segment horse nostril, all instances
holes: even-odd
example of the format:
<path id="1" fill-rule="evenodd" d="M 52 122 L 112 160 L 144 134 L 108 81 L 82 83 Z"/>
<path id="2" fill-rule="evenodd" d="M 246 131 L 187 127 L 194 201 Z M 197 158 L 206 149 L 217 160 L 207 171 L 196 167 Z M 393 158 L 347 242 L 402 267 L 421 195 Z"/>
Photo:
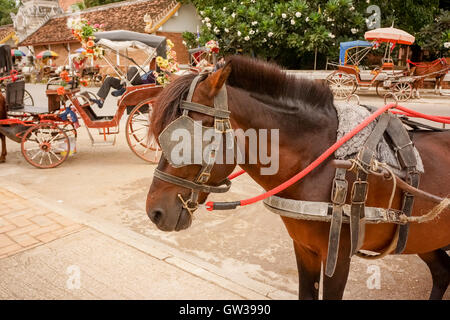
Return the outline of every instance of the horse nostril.
<path id="1" fill-rule="evenodd" d="M 156 210 L 151 211 L 150 215 L 150 219 L 156 224 L 158 224 L 158 223 L 162 217 L 164 213 L 165 212 L 161 209 L 154 209 Z"/>

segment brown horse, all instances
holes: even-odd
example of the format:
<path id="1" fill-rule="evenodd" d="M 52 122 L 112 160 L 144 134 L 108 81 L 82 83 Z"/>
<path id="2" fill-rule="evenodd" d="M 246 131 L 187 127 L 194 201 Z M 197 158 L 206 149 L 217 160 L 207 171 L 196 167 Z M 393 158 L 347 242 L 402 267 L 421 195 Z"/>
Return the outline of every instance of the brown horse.
<path id="1" fill-rule="evenodd" d="M 410 74 L 412 76 L 424 76 L 429 74 L 431 78 L 436 78 L 434 91 L 436 95 L 438 88 L 441 95 L 442 87 L 442 83 L 450 67 L 450 58 L 441 58 L 431 62 L 427 62 L 415 63 L 408 60 L 409 64 L 411 65 Z M 413 82 L 413 94 L 415 91 L 415 96 L 420 99 L 420 95 L 418 89 L 423 87 L 425 76 Z"/>
<path id="2" fill-rule="evenodd" d="M 0 95 L 0 120 L 5 119 L 7 118 L 6 103 L 6 101 L 1 92 Z M 0 157 L 0 163 L 1 163 L 5 162 L 7 153 L 6 144 L 6 137 L 1 133 L 0 132 L 0 137 L 2 144 L 2 151 Z"/>
<path id="3" fill-rule="evenodd" d="M 325 85 L 287 75 L 275 65 L 240 56 L 232 56 L 225 66 L 198 83 L 191 101 L 208 106 L 213 106 L 213 98 L 222 86 L 226 84 L 232 129 L 279 129 L 279 171 L 274 175 L 262 175 L 260 169 L 266 167 L 258 157 L 256 165 L 246 162 L 240 165 L 256 182 L 267 190 L 274 188 L 293 176 L 305 167 L 336 141 L 338 122 L 331 91 Z M 321 265 L 326 263 L 330 223 L 310 221 L 281 217 L 293 241 L 299 276 L 299 299 L 318 299 Z M 439 219 L 427 223 L 411 224 L 405 254 L 418 254 L 428 266 L 432 274 L 433 286 L 430 298 L 441 299 L 450 281 L 450 258 L 442 248 L 450 244 L 450 210 L 445 209 Z M 414 143 L 421 152 L 426 172 L 422 177 L 421 188 L 431 193 L 444 197 L 450 195 L 450 132 L 430 133 L 416 132 L 413 136 Z M 191 215 L 183 207 L 178 195 L 185 199 L 189 197 L 191 190 L 154 178 L 147 196 L 146 208 L 148 216 L 159 229 L 166 231 L 176 231 L 188 228 L 192 221 Z M 328 159 L 305 178 L 280 193 L 280 197 L 302 200 L 329 202 L 335 170 Z M 179 107 L 180 100 L 184 98 L 194 76 L 189 75 L 178 78 L 164 89 L 154 105 L 151 121 L 151 133 L 158 136 L 169 123 L 181 115 Z M 350 265 L 350 231 L 347 223 L 342 230 L 336 270 L 332 277 L 323 276 L 323 299 L 342 299 Z M 363 250 L 379 251 L 388 246 L 394 235 L 396 226 L 392 224 L 371 224 L 367 225 Z M 387 207 L 392 187 L 378 177 L 371 176 L 367 206 Z M 198 175 L 200 165 L 190 165 L 174 169 L 163 157 L 158 166 L 158 170 L 192 181 Z M 215 162 L 208 184 L 218 185 L 235 169 L 235 164 L 219 164 Z M 422 215 L 433 207 L 432 203 L 417 198 L 412 215 Z M 212 126 L 214 119 L 210 116 L 190 111 L 191 118 L 203 121 L 203 125 Z M 393 207 L 401 208 L 401 192 L 397 189 Z M 209 194 L 199 193 L 199 203 L 204 202 Z M 248 152 L 248 140 L 244 146 Z"/>

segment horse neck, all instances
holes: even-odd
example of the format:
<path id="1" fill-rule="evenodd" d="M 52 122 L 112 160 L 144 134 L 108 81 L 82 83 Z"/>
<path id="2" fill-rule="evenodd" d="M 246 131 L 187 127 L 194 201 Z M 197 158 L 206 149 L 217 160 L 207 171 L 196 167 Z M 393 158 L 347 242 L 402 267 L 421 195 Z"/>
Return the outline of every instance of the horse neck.
<path id="1" fill-rule="evenodd" d="M 272 148 L 271 130 L 278 129 L 279 133 L 278 171 L 272 175 L 264 175 L 261 170 L 262 166 L 258 158 L 258 163 L 252 164 L 247 162 L 240 165 L 255 181 L 267 190 L 272 188 L 287 180 L 308 165 L 336 141 L 338 119 L 335 110 L 324 112 L 304 106 L 299 113 L 294 115 L 284 114 L 268 107 L 241 90 L 229 87 L 228 91 L 230 115 L 230 120 L 234 130 L 241 129 L 245 132 L 250 129 L 258 130 L 267 128 L 268 147 L 262 152 L 266 152 Z M 306 186 L 309 179 L 314 179 L 314 174 L 304 179 Z M 245 150 L 249 150 L 248 139 L 245 140 Z M 293 191 L 298 197 L 299 193 L 298 188 Z M 259 143 L 257 150 L 259 155 L 261 150 Z M 315 122 L 310 116 L 315 113 Z M 319 168 L 315 170 L 323 170 Z"/>

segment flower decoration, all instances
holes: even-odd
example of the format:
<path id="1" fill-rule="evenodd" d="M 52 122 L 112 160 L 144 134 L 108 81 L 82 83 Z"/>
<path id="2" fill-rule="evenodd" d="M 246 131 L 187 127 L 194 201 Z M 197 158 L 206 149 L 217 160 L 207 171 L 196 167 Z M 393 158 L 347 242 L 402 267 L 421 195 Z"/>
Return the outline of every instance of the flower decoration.
<path id="1" fill-rule="evenodd" d="M 217 54 L 218 52 L 219 54 L 219 45 L 217 41 L 213 40 L 209 40 L 205 45 L 206 47 L 210 49 L 210 51 Z"/>
<path id="2" fill-rule="evenodd" d="M 85 19 L 77 18 L 79 19 L 69 19 L 67 25 L 76 39 L 81 42 L 82 46 L 86 51 L 81 52 L 79 56 L 79 60 L 82 61 L 86 57 L 92 57 L 94 60 L 102 58 L 104 54 L 104 50 L 100 47 L 96 46 L 95 41 L 94 43 L 95 38 L 94 33 L 102 30 L 103 24 L 96 24 L 92 25 Z"/>
<path id="3" fill-rule="evenodd" d="M 156 57 L 156 64 L 161 70 L 160 72 L 154 71 L 153 74 L 155 77 L 157 82 L 163 86 L 167 85 L 170 81 L 169 75 L 179 71 L 179 65 L 177 61 L 177 58 L 175 50 L 173 50 L 174 44 L 170 39 L 167 39 L 166 44 L 166 52 L 167 60 L 160 56 Z"/>
<path id="4" fill-rule="evenodd" d="M 61 86 L 57 88 L 57 94 L 61 96 L 63 96 L 65 94 L 65 90 L 64 86 Z"/>

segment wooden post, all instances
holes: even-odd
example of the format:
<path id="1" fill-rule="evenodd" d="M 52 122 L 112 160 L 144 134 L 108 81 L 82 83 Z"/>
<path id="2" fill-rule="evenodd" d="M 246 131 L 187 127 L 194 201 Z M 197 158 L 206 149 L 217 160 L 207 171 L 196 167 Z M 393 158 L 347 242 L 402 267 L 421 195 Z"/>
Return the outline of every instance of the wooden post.
<path id="1" fill-rule="evenodd" d="M 315 49 L 315 53 L 314 66 L 314 70 L 316 70 L 317 56 L 317 46 Z"/>

